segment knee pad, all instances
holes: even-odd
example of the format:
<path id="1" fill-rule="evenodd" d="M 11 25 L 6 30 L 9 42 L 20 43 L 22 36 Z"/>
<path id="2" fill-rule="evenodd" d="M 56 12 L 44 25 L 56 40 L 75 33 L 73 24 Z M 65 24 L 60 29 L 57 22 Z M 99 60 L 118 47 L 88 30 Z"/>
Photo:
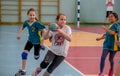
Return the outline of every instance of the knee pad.
<path id="1" fill-rule="evenodd" d="M 27 60 L 27 57 L 28 53 L 24 52 L 22 52 L 21 57 L 22 55 L 22 60 Z"/>
<path id="2" fill-rule="evenodd" d="M 44 61 L 40 64 L 40 66 L 43 70 L 44 69 L 50 64 Z"/>

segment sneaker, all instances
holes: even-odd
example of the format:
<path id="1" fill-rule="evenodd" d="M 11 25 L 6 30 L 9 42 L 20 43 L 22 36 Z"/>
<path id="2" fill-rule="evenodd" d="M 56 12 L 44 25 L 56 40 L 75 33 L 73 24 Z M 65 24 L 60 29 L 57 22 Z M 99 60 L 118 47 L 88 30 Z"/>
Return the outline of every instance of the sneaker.
<path id="1" fill-rule="evenodd" d="M 33 72 L 31 76 L 37 76 L 41 71 L 40 67 L 37 67 L 39 68 L 35 68 L 37 69 Z"/>
<path id="2" fill-rule="evenodd" d="M 40 56 L 41 55 L 36 56 L 34 55 L 35 60 L 38 60 Z"/>
<path id="3" fill-rule="evenodd" d="M 98 76 L 104 76 L 104 74 L 103 73 L 99 73 Z"/>
<path id="4" fill-rule="evenodd" d="M 108 76 L 113 76 L 113 70 L 109 70 Z"/>
<path id="5" fill-rule="evenodd" d="M 25 72 L 21 70 L 20 70 L 14 75 L 17 76 L 22 76 L 26 75 L 26 72 Z"/>

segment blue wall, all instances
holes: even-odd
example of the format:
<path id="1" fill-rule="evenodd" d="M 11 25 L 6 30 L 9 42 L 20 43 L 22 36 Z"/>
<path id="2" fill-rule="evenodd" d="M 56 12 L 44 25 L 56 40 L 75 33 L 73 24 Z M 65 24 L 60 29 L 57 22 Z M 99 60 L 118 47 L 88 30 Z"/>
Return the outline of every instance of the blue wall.
<path id="1" fill-rule="evenodd" d="M 80 5 L 81 9 L 80 7 L 81 13 L 80 14 L 81 18 L 81 22 L 104 22 L 106 14 L 106 8 L 105 1 L 107 0 L 81 0 L 81 7 Z M 65 13 L 67 15 L 68 21 L 69 22 L 73 22 L 74 21 L 75 23 L 76 19 L 76 11 L 77 7 L 76 2 L 78 0 L 59 0 L 61 1 L 60 8 L 61 6 L 60 11 Z M 118 13 L 119 15 L 119 19 L 120 17 L 120 7 L 119 6 L 120 0 L 115 0 L 115 2 L 114 11 Z"/>
<path id="2" fill-rule="evenodd" d="M 81 22 L 104 22 L 106 14 L 106 10 L 105 1 L 107 0 L 81 0 Z M 115 12 L 119 13 L 119 18 L 120 16 L 120 8 L 118 3 L 120 3 L 120 1 L 119 0 L 115 0 L 115 4 L 114 9 Z"/>
<path id="3" fill-rule="evenodd" d="M 81 22 L 99 22 L 104 21 L 105 17 L 106 10 L 105 9 L 105 0 L 104 1 L 102 0 L 81 0 Z"/>
<path id="4" fill-rule="evenodd" d="M 67 17 L 67 21 L 70 22 L 75 22 L 76 18 L 77 18 L 76 15 L 76 6 L 77 8 L 76 4 L 76 0 L 60 0 L 60 12 L 61 12 L 65 13 Z"/>

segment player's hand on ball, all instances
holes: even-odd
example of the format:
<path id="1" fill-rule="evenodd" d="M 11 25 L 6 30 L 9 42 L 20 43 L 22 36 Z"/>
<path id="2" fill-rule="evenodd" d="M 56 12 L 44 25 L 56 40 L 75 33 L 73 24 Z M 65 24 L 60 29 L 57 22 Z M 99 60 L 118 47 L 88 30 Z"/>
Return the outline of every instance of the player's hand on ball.
<path id="1" fill-rule="evenodd" d="M 62 32 L 62 30 L 58 28 L 55 30 L 60 33 Z"/>

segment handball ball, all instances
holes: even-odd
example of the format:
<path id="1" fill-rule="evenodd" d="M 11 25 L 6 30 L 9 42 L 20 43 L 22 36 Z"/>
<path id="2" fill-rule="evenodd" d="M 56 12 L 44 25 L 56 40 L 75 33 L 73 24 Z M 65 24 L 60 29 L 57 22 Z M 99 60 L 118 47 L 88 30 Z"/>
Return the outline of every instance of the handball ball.
<path id="1" fill-rule="evenodd" d="M 51 23 L 53 24 L 50 24 L 49 29 L 52 31 L 56 30 L 58 27 L 59 26 L 55 23 Z"/>

